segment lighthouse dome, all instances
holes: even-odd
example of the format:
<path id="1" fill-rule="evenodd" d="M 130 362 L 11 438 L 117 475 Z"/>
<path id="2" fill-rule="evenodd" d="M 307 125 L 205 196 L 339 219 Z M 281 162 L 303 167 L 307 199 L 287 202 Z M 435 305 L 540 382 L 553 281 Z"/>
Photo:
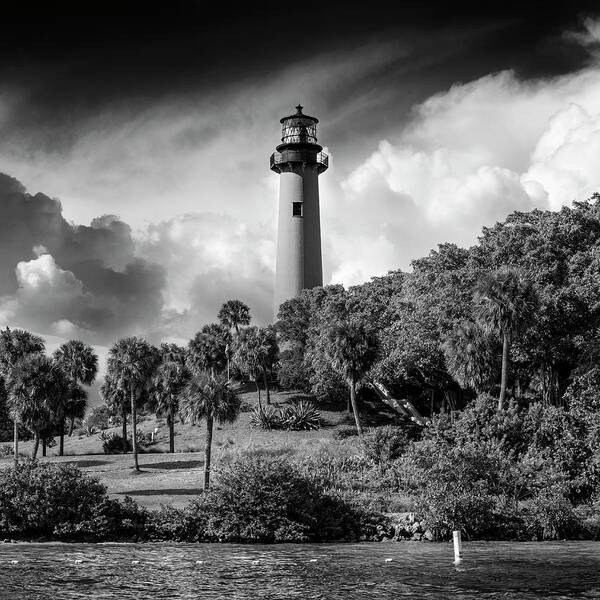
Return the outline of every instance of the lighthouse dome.
<path id="1" fill-rule="evenodd" d="M 317 127 L 318 119 L 314 117 L 302 114 L 303 107 L 299 104 L 296 108 L 296 113 L 292 115 L 284 117 L 279 121 L 282 123 L 282 136 L 281 140 L 282 144 L 317 144 Z"/>

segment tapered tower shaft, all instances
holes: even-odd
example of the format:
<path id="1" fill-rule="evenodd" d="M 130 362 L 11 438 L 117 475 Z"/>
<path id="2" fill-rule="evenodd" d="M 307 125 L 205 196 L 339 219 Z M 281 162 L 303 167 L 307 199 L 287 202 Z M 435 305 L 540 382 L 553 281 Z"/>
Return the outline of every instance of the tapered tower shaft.
<path id="1" fill-rule="evenodd" d="M 322 268 L 319 194 L 318 175 L 328 168 L 328 157 L 317 142 L 316 133 L 317 119 L 303 114 L 302 107 L 298 105 L 296 114 L 281 119 L 282 127 L 282 142 L 271 157 L 271 169 L 280 174 L 280 184 L 278 214 L 277 253 L 274 306 L 275 319 L 282 302 L 298 296 L 303 289 L 323 285 Z"/>

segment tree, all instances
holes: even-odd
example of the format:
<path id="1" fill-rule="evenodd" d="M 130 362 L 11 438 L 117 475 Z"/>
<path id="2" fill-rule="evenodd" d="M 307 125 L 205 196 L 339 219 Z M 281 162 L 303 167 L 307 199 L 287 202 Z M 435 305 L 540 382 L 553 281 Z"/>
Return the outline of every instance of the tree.
<path id="1" fill-rule="evenodd" d="M 249 376 L 254 380 L 258 394 L 259 406 L 261 402 L 259 380 L 262 376 L 265 387 L 267 398 L 267 404 L 270 404 L 270 393 L 268 383 L 268 376 L 277 361 L 278 349 L 275 331 L 273 327 L 260 328 L 256 327 L 250 327 L 241 332 L 235 346 L 234 361 L 243 373 Z"/>
<path id="2" fill-rule="evenodd" d="M 251 320 L 250 308 L 240 300 L 229 300 L 224 303 L 219 311 L 218 316 L 220 323 L 230 329 L 234 328 L 238 336 L 240 332 L 239 327 L 241 325 L 249 325 Z"/>
<path id="3" fill-rule="evenodd" d="M 0 385 L 6 386 L 7 381 L 11 378 L 15 366 L 25 357 L 31 355 L 42 354 L 45 350 L 45 344 L 42 338 L 20 329 L 11 329 L 7 328 L 0 331 Z M 18 428 L 19 424 L 18 413 L 13 413 L 16 419 L 13 419 L 14 427 L 14 458 L 15 464 L 18 464 Z"/>
<path id="4" fill-rule="evenodd" d="M 12 419 L 23 424 L 34 434 L 34 446 L 32 452 L 32 458 L 36 458 L 41 434 L 57 421 L 61 398 L 67 394 L 70 383 L 61 369 L 47 356 L 40 354 L 32 354 L 21 359 L 15 366 L 8 381 L 9 397 L 9 409 Z"/>
<path id="5" fill-rule="evenodd" d="M 331 327 L 328 333 L 328 346 L 327 351 L 333 366 L 345 380 L 350 389 L 350 399 L 357 429 L 358 435 L 362 437 L 362 428 L 358 411 L 356 397 L 356 389 L 375 361 L 377 354 L 378 345 L 376 337 L 367 331 L 363 323 L 352 322 L 342 322 Z"/>
<path id="6" fill-rule="evenodd" d="M 98 369 L 98 357 L 91 346 L 80 341 L 70 340 L 59 347 L 54 353 L 54 359 L 59 366 L 73 385 L 84 385 L 88 386 L 92 384 L 96 377 Z M 68 401 L 65 397 L 61 403 L 59 410 L 58 421 L 60 442 L 59 445 L 59 455 L 63 457 L 64 451 L 64 422 L 66 414 L 66 405 Z M 81 394 L 77 394 L 80 401 L 81 399 Z"/>
<path id="7" fill-rule="evenodd" d="M 479 281 L 475 294 L 475 312 L 482 326 L 488 331 L 498 333 L 502 340 L 502 361 L 500 390 L 498 402 L 498 411 L 503 409 L 506 393 L 509 365 L 510 345 L 515 335 L 524 329 L 532 317 L 536 302 L 536 297 L 534 289 L 531 283 L 522 272 L 516 269 L 504 267 L 490 274 L 485 274 Z"/>
<path id="8" fill-rule="evenodd" d="M 220 423 L 234 422 L 240 413 L 241 403 L 239 396 L 230 388 L 228 379 L 222 374 L 214 375 L 205 370 L 197 369 L 192 366 L 189 380 L 184 390 L 180 403 L 180 409 L 185 418 L 194 421 L 206 419 L 206 430 L 204 476 L 204 490 L 208 492 L 210 485 L 211 453 L 214 420 Z"/>
<path id="9" fill-rule="evenodd" d="M 108 372 L 101 387 L 101 395 L 105 403 L 113 415 L 120 415 L 122 427 L 122 445 L 123 453 L 126 454 L 128 450 L 127 437 L 127 416 L 131 409 L 130 398 L 126 388 L 120 385 L 117 377 Z"/>
<path id="10" fill-rule="evenodd" d="M 443 343 L 443 349 L 448 371 L 461 387 L 479 392 L 489 391 L 496 380 L 496 375 L 499 370 L 498 351 L 499 344 L 496 337 L 475 324 L 471 322 L 464 322 L 457 325 Z"/>
<path id="11" fill-rule="evenodd" d="M 64 411 L 64 416 L 69 422 L 69 430 L 68 435 L 71 436 L 74 425 L 75 419 L 83 419 L 87 408 L 88 393 L 81 385 L 70 385 L 70 390 L 63 407 Z"/>
<path id="12" fill-rule="evenodd" d="M 340 284 L 303 290 L 297 298 L 283 302 L 279 309 L 277 327 L 278 337 L 281 349 L 279 356 L 278 378 L 281 385 L 289 389 L 301 389 L 320 396 L 338 397 L 340 389 L 344 394 L 345 384 L 331 366 L 325 351 L 326 344 L 323 339 L 331 323 L 343 320 L 347 317 L 347 306 L 348 294 Z"/>
<path id="13" fill-rule="evenodd" d="M 120 340 L 113 345 L 109 351 L 107 363 L 108 373 L 118 387 L 126 391 L 130 399 L 131 409 L 132 444 L 135 471 L 139 471 L 136 422 L 137 414 L 137 405 L 143 393 L 149 388 L 153 374 L 159 359 L 158 350 L 140 337 L 128 337 Z"/>
<path id="14" fill-rule="evenodd" d="M 213 376 L 224 371 L 227 365 L 227 348 L 231 341 L 231 336 L 228 328 L 220 324 L 213 323 L 204 326 L 189 343 L 188 347 L 189 351 L 188 361 L 190 366 L 197 370 L 209 370 Z"/>
<path id="15" fill-rule="evenodd" d="M 157 415 L 166 417 L 169 430 L 169 451 L 174 454 L 174 422 L 178 407 L 179 397 L 188 379 L 188 372 L 185 362 L 186 353 L 184 349 L 173 344 L 161 344 L 161 356 L 162 360 L 154 376 L 151 395 L 155 411 Z"/>

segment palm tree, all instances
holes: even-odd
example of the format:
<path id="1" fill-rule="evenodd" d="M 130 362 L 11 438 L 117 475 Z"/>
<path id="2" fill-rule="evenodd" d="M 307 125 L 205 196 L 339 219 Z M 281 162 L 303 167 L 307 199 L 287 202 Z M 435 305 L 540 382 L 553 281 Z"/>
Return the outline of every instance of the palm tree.
<path id="1" fill-rule="evenodd" d="M 231 336 L 228 328 L 220 324 L 213 323 L 204 326 L 189 343 L 188 347 L 189 351 L 188 362 L 190 367 L 196 370 L 209 370 L 213 376 L 224 371 L 227 365 L 227 358 L 228 346 L 231 340 Z"/>
<path id="2" fill-rule="evenodd" d="M 122 449 L 124 454 L 128 453 L 127 434 L 127 416 L 131 408 L 129 395 L 126 388 L 120 386 L 119 382 L 116 376 L 108 373 L 104 381 L 101 386 L 100 391 L 102 397 L 105 403 L 114 416 L 120 414 L 122 422 Z"/>
<path id="3" fill-rule="evenodd" d="M 68 433 L 69 437 L 72 435 L 75 419 L 83 419 L 87 408 L 88 392 L 79 385 L 69 385 L 70 390 L 63 407 L 65 419 L 68 419 L 69 423 L 69 429 Z"/>
<path id="4" fill-rule="evenodd" d="M 33 354 L 23 358 L 16 364 L 8 381 L 9 397 L 9 410 L 12 419 L 25 425 L 34 435 L 34 446 L 32 452 L 32 458 L 36 458 L 41 435 L 56 423 L 61 398 L 67 393 L 67 389 L 70 383 L 56 363 L 46 356 L 39 354 Z"/>
<path id="5" fill-rule="evenodd" d="M 42 354 L 45 350 L 45 344 L 42 338 L 20 329 L 11 329 L 7 328 L 0 331 L 0 385 L 6 386 L 7 381 L 11 378 L 13 370 L 19 361 L 25 357 L 31 355 Z M 15 417 L 14 422 L 14 449 L 13 447 L 15 465 L 18 464 L 18 444 L 19 440 L 18 429 L 19 424 L 18 413 L 14 413 Z"/>
<path id="6" fill-rule="evenodd" d="M 475 294 L 475 312 L 478 319 L 484 329 L 499 334 L 502 340 L 502 361 L 500 390 L 498 402 L 498 412 L 503 409 L 507 385 L 509 365 L 510 347 L 515 335 L 523 329 L 531 320 L 536 304 L 536 295 L 531 281 L 527 279 L 523 273 L 513 268 L 502 268 L 481 278 L 477 286 Z"/>
<path id="7" fill-rule="evenodd" d="M 327 341 L 326 352 L 332 363 L 333 368 L 346 380 L 350 390 L 350 400 L 355 419 L 358 435 L 362 437 L 362 428 L 357 407 L 356 394 L 357 387 L 373 364 L 377 356 L 378 346 L 376 337 L 367 331 L 363 324 L 355 322 L 341 322 L 331 327 L 327 334 Z"/>
<path id="8" fill-rule="evenodd" d="M 178 407 L 179 397 L 188 379 L 188 372 L 185 362 L 185 350 L 173 344 L 161 344 L 162 361 L 154 376 L 151 394 L 156 414 L 160 416 L 166 416 L 169 433 L 169 452 L 174 454 L 174 422 Z"/>
<path id="9" fill-rule="evenodd" d="M 128 337 L 120 340 L 113 345 L 109 351 L 107 363 L 107 371 L 112 380 L 122 389 L 126 391 L 130 399 L 131 407 L 132 445 L 135 471 L 139 471 L 136 422 L 137 414 L 137 404 L 143 392 L 149 388 L 152 376 L 159 359 L 158 350 L 140 337 Z"/>
<path id="10" fill-rule="evenodd" d="M 259 407 L 261 403 L 261 395 L 259 383 L 261 377 L 264 383 L 267 397 L 267 404 L 270 404 L 270 392 L 268 384 L 268 376 L 274 366 L 278 356 L 278 347 L 273 326 L 264 328 L 250 327 L 241 332 L 235 344 L 234 361 L 241 371 L 253 379 L 257 388 Z"/>
<path id="11" fill-rule="evenodd" d="M 208 492 L 210 484 L 211 454 L 214 421 L 221 423 L 234 422 L 240 413 L 241 403 L 239 396 L 230 388 L 228 379 L 222 374 L 213 375 L 205 370 L 199 370 L 192 367 L 189 380 L 183 392 L 180 403 L 180 409 L 185 418 L 194 421 L 206 419 L 206 430 L 204 476 L 204 490 Z"/>
<path id="12" fill-rule="evenodd" d="M 66 375 L 73 385 L 91 385 L 95 379 L 98 369 L 98 357 L 91 346 L 80 341 L 70 340 L 59 347 L 54 353 L 54 358 L 56 362 Z M 59 416 L 59 435 L 60 439 L 59 448 L 59 455 L 63 457 L 64 451 L 64 427 L 66 399 L 61 404 Z"/>
<path id="13" fill-rule="evenodd" d="M 497 338 L 474 323 L 464 322 L 457 325 L 452 332 L 445 340 L 442 346 L 449 374 L 457 381 L 462 388 L 470 388 L 477 392 L 488 391 L 492 386 L 499 369 L 499 362 L 497 358 L 497 350 L 499 346 Z"/>
<path id="14" fill-rule="evenodd" d="M 221 324 L 229 328 L 234 328 L 236 332 L 236 336 L 240 334 L 239 325 L 249 325 L 251 320 L 250 308 L 240 300 L 229 300 L 223 304 L 218 314 L 218 318 Z"/>

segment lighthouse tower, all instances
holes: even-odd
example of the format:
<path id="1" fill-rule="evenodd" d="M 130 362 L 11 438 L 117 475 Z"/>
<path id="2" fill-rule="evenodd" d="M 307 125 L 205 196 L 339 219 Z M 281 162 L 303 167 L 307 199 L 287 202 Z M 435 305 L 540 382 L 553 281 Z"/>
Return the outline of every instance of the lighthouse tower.
<path id="1" fill-rule="evenodd" d="M 323 283 L 321 245 L 318 176 L 328 168 L 328 156 L 317 142 L 316 130 L 318 119 L 302 113 L 303 106 L 297 105 L 295 114 L 282 118 L 282 138 L 270 160 L 270 168 L 280 175 L 280 183 L 274 309 L 276 318 L 281 303 L 299 295 L 302 289 L 319 286 Z"/>

